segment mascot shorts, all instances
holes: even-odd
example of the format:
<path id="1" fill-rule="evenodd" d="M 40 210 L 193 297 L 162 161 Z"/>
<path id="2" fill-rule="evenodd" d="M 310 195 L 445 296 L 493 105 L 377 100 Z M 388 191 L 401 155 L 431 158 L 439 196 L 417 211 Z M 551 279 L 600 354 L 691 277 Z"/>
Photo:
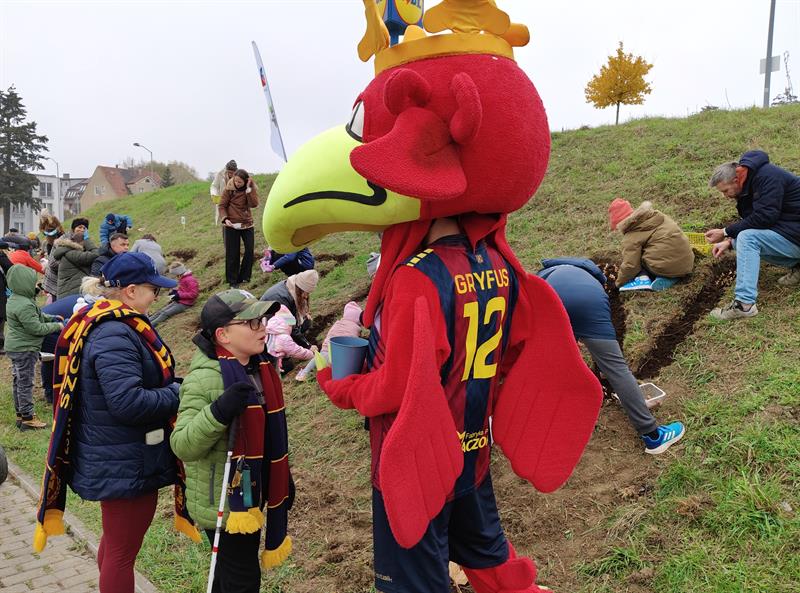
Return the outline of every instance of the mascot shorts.
<path id="1" fill-rule="evenodd" d="M 508 544 L 501 527 L 490 475 L 481 484 L 470 492 L 446 504 L 441 511 L 430 523 L 421 541 L 409 549 L 402 548 L 395 540 L 389 525 L 380 491 L 373 488 L 373 527 L 375 586 L 377 590 L 386 593 L 447 593 L 451 590 L 448 569 L 448 559 L 468 568 L 490 568 L 504 563 L 508 558 Z"/>

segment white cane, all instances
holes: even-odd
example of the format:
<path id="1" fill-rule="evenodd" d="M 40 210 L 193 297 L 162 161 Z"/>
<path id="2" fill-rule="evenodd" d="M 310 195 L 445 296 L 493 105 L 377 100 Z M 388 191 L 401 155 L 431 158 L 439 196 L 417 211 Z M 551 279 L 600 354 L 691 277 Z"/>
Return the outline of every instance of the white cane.
<path id="1" fill-rule="evenodd" d="M 227 454 L 223 477 L 221 493 L 214 538 L 212 546 L 212 553 L 207 586 L 206 593 L 211 593 L 213 585 L 221 528 L 228 488 L 228 480 L 230 472 L 233 451 L 238 423 L 238 419 L 231 423 L 229 430 L 227 446 Z"/>

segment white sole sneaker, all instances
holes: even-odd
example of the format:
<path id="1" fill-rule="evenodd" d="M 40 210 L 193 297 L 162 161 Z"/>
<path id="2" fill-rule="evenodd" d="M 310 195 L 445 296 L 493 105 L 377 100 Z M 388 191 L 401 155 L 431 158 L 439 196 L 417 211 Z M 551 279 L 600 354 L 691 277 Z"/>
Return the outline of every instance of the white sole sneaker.
<path id="1" fill-rule="evenodd" d="M 686 432 L 685 429 L 674 438 L 670 440 L 665 442 L 657 448 L 651 449 L 645 448 L 645 452 L 648 454 L 655 455 L 662 453 L 670 447 L 680 441 Z"/>

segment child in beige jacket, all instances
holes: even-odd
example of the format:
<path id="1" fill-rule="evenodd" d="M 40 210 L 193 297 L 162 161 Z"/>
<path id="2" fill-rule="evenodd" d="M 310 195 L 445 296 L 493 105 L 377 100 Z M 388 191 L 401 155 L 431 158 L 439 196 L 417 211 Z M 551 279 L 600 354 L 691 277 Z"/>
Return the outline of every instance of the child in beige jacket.
<path id="1" fill-rule="evenodd" d="M 628 201 L 617 197 L 609 206 L 609 222 L 612 230 L 619 230 L 622 235 L 622 260 L 616 281 L 618 288 L 644 272 L 652 276 L 675 279 L 692 273 L 694 261 L 694 254 L 688 239 L 672 218 L 653 208 L 651 202 L 646 201 L 634 210 Z"/>

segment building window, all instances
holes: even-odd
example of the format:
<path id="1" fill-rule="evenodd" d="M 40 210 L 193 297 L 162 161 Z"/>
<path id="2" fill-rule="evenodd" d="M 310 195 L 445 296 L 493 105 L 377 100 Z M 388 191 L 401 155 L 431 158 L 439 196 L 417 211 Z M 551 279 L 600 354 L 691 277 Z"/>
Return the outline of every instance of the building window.
<path id="1" fill-rule="evenodd" d="M 104 186 L 100 185 L 96 185 L 94 189 L 94 191 L 95 195 L 99 196 L 104 194 Z"/>
<path id="2" fill-rule="evenodd" d="M 23 206 L 20 204 L 15 203 L 13 204 L 12 205 L 12 214 L 22 214 L 23 212 Z"/>
<path id="3" fill-rule="evenodd" d="M 52 187 L 52 183 L 48 182 L 39 182 L 39 197 L 52 197 L 53 195 Z"/>

